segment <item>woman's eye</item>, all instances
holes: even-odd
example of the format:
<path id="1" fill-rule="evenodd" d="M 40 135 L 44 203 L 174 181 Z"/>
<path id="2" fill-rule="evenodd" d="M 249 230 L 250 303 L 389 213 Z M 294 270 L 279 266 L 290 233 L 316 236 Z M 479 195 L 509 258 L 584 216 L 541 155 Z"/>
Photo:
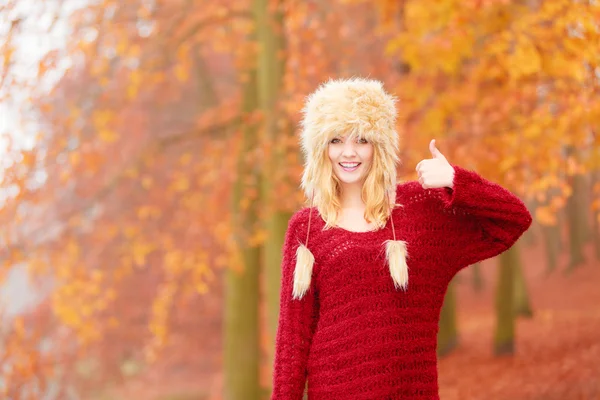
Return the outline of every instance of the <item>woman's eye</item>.
<path id="1" fill-rule="evenodd" d="M 338 143 L 341 141 L 337 138 L 335 138 L 331 140 L 331 143 Z"/>
<path id="2" fill-rule="evenodd" d="M 362 144 L 366 144 L 369 142 L 365 139 L 363 138 L 359 138 L 361 139 L 358 139 L 358 143 Z"/>

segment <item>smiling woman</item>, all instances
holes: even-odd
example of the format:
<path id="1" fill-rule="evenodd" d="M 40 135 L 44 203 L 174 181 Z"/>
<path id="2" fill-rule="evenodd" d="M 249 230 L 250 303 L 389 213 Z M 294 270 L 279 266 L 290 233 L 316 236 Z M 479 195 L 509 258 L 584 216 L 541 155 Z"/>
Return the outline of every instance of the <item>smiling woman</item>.
<path id="1" fill-rule="evenodd" d="M 396 183 L 398 136 L 395 130 L 395 99 L 385 92 L 380 82 L 363 79 L 328 81 L 307 99 L 301 137 L 306 161 L 302 184 L 311 206 L 300 210 L 290 220 L 283 248 L 280 312 L 275 351 L 273 400 L 300 400 L 308 378 L 308 400 L 384 399 L 391 400 L 438 399 L 436 344 L 440 311 L 449 282 L 460 269 L 500 253 L 510 247 L 531 224 L 531 216 L 522 202 L 508 191 L 470 171 L 450 164 L 432 141 L 429 146 L 433 158 L 421 161 L 417 167 L 419 182 Z"/>

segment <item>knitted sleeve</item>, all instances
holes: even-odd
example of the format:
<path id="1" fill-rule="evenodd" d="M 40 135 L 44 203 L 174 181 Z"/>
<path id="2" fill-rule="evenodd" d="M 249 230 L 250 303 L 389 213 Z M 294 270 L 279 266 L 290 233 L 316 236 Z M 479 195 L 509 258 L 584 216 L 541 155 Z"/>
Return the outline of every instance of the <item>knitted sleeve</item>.
<path id="1" fill-rule="evenodd" d="M 453 188 L 447 188 L 435 189 L 442 201 L 442 212 L 448 218 L 439 218 L 446 223 L 440 228 L 444 235 L 444 257 L 449 260 L 453 260 L 456 269 L 450 272 L 455 273 L 462 268 L 475 263 L 495 256 L 510 248 L 517 240 L 530 226 L 532 222 L 532 217 L 525 205 L 519 198 L 503 187 L 485 179 L 476 173 L 454 165 L 455 174 Z"/>
<path id="2" fill-rule="evenodd" d="M 275 345 L 272 400 L 301 400 L 303 396 L 307 374 L 306 370 L 310 346 L 316 322 L 318 311 L 318 302 L 315 295 L 314 278 L 309 289 L 301 299 L 293 299 L 292 294 L 294 270 L 296 261 L 296 251 L 302 239 L 306 234 L 307 225 L 303 218 L 304 214 L 300 210 L 290 220 L 285 237 L 283 249 L 279 319 Z"/>

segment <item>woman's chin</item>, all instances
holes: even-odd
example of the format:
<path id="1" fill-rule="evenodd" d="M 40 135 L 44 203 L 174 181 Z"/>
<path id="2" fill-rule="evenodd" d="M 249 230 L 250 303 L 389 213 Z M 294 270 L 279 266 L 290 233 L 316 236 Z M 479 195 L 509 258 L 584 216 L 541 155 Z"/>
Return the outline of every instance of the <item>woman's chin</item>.
<path id="1" fill-rule="evenodd" d="M 339 181 L 343 184 L 347 185 L 358 184 L 362 182 L 363 180 L 361 175 L 357 174 L 356 176 L 352 175 L 348 176 L 348 174 L 340 174 L 337 176 Z"/>

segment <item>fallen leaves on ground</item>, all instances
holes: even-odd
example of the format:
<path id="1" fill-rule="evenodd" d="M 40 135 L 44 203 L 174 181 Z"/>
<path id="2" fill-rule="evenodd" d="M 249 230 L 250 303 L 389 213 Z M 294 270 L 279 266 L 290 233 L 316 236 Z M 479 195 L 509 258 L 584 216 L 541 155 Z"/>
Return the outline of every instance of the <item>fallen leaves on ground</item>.
<path id="1" fill-rule="evenodd" d="M 495 325 L 494 302 L 495 275 L 496 271 L 495 260 L 487 261 L 481 266 L 486 285 L 484 292 L 476 293 L 473 289 L 470 270 L 462 271 L 458 289 L 459 347 L 452 353 L 439 361 L 440 400 L 585 400 L 600 399 L 600 262 L 595 261 L 591 246 L 586 249 L 587 263 L 567 273 L 562 268 L 546 276 L 543 249 L 537 246 L 522 249 L 522 258 L 525 268 L 531 303 L 534 314 L 532 319 L 519 318 L 516 329 L 515 355 L 498 357 L 493 355 L 493 334 Z M 560 265 L 565 266 L 568 261 L 566 254 L 560 259 Z"/>

